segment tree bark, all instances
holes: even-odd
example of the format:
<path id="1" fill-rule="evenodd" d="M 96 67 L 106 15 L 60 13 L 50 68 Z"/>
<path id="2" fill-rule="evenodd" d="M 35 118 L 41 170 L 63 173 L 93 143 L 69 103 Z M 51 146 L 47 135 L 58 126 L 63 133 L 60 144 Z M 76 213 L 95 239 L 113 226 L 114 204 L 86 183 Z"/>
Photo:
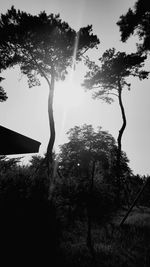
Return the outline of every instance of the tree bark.
<path id="1" fill-rule="evenodd" d="M 55 126 L 53 112 L 53 103 L 54 93 L 55 77 L 53 74 L 51 78 L 51 83 L 49 84 L 49 88 L 48 105 L 48 115 L 49 119 L 50 133 L 50 137 L 47 149 L 47 155 L 46 153 L 47 162 L 48 172 L 48 176 L 52 175 L 51 168 L 52 170 L 53 158 L 53 148 L 55 140 Z M 52 180 L 52 177 L 51 178 Z"/>
<path id="2" fill-rule="evenodd" d="M 54 95 L 55 77 L 55 73 L 54 68 L 52 65 L 51 74 L 51 83 L 48 78 L 44 71 L 37 62 L 35 58 L 34 57 L 33 52 L 28 49 L 27 49 L 34 63 L 39 71 L 41 75 L 42 76 L 44 77 L 48 84 L 49 88 L 48 105 L 48 112 L 50 131 L 50 137 L 49 142 L 47 147 L 46 160 L 47 164 L 48 176 L 50 179 L 50 174 L 52 174 L 50 170 L 52 169 L 53 160 L 53 156 L 52 151 L 53 153 L 53 148 L 55 140 L 55 126 L 53 112 L 53 101 Z M 26 47 L 25 48 L 26 50 Z M 52 180 L 52 177 L 51 178 Z"/>
<path id="3" fill-rule="evenodd" d="M 124 131 L 126 127 L 127 122 L 126 121 L 126 117 L 124 108 L 122 100 L 122 89 L 119 77 L 118 80 L 118 94 L 119 104 L 121 111 L 122 118 L 123 122 L 122 127 L 120 128 L 117 140 L 118 145 L 117 156 L 117 184 L 118 188 L 117 199 L 119 205 L 120 202 L 120 198 L 121 182 L 121 160 L 122 144 L 122 138 Z"/>

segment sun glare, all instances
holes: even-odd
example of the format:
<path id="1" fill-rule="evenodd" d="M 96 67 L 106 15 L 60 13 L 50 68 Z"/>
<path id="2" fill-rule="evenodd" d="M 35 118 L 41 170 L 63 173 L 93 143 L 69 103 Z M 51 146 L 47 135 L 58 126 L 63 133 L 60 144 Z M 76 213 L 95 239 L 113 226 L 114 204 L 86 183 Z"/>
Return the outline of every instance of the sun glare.
<path id="1" fill-rule="evenodd" d="M 57 108 L 58 106 L 62 108 L 63 108 L 64 111 L 68 111 L 73 108 L 78 108 L 78 107 L 83 105 L 84 99 L 84 94 L 83 90 L 80 86 L 76 86 L 72 81 L 66 82 L 68 81 L 64 82 L 56 88 L 55 92 L 54 103 L 54 104 Z"/>
<path id="2" fill-rule="evenodd" d="M 54 105 L 56 109 L 58 108 L 62 109 L 62 121 L 61 128 L 59 132 L 60 134 L 58 140 L 58 144 L 60 144 L 60 140 L 61 136 L 64 131 L 67 115 L 72 111 L 70 110 L 75 109 L 78 114 L 79 107 L 83 107 L 84 103 L 84 92 L 80 85 L 79 80 L 79 76 L 76 75 L 74 70 L 75 70 L 77 52 L 78 48 L 79 39 L 79 35 L 77 33 L 76 39 L 74 45 L 74 49 L 72 59 L 72 67 L 69 74 L 67 78 L 64 82 L 61 82 L 57 83 L 57 85 L 55 89 L 54 100 Z"/>
<path id="3" fill-rule="evenodd" d="M 69 75 L 68 79 L 65 82 L 61 83 L 55 91 L 55 99 L 54 101 L 56 105 L 61 105 L 59 106 L 63 107 L 64 111 L 66 111 L 69 109 L 77 107 L 81 105 L 82 105 L 82 101 L 83 99 L 82 94 L 82 90 L 79 85 L 79 87 L 75 85 L 74 69 L 76 62 L 76 57 L 78 46 L 79 39 L 79 35 L 77 34 L 74 46 L 74 50 L 72 60 L 72 68 Z"/>

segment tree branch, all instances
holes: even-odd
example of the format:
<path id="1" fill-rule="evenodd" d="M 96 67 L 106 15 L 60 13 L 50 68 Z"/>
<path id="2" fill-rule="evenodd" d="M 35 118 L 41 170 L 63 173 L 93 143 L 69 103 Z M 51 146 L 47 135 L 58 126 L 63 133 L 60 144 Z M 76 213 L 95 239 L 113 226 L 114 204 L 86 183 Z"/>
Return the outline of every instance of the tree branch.
<path id="1" fill-rule="evenodd" d="M 23 46 L 25 50 L 27 50 L 31 57 L 36 66 L 41 74 L 46 80 L 49 86 L 51 87 L 51 84 L 48 78 L 45 73 L 39 65 L 33 55 L 29 48 L 27 48 L 24 46 Z"/>
<path id="2" fill-rule="evenodd" d="M 113 95 L 117 97 L 118 97 L 118 95 L 114 93 L 108 93 L 109 95 Z"/>
<path id="3" fill-rule="evenodd" d="M 85 52 L 83 52 L 79 55 L 83 57 L 83 55 L 87 52 L 89 48 L 87 48 L 83 51 Z M 85 58 L 85 57 L 84 56 L 84 58 Z"/>

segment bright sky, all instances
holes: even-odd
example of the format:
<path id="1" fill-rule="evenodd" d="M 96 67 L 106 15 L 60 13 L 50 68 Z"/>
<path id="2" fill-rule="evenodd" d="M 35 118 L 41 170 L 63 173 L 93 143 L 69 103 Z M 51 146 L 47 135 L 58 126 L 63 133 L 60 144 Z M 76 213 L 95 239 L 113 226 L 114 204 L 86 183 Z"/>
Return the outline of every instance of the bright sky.
<path id="1" fill-rule="evenodd" d="M 121 15 L 127 12 L 128 8 L 133 6 L 135 0 L 61 0 L 1 0 L 1 7 L 0 12 L 3 13 L 13 5 L 17 8 L 30 13 L 36 14 L 44 10 L 48 13 L 60 14 L 62 19 L 69 23 L 70 26 L 76 30 L 89 24 L 93 24 L 93 31 L 100 39 L 100 44 L 98 50 L 94 50 L 89 53 L 91 59 L 98 59 L 105 50 L 114 47 L 120 51 L 132 52 L 136 51 L 136 41 L 135 37 L 130 38 L 125 45 L 121 43 L 120 38 L 119 28 L 116 23 Z M 106 104 L 99 100 L 92 100 L 90 93 L 86 93 L 81 86 L 86 69 L 83 65 L 77 67 L 76 71 L 70 76 L 68 76 L 65 82 L 60 82 L 56 85 L 54 109 L 54 113 L 56 126 L 56 136 L 55 149 L 57 150 L 59 144 L 62 144 L 67 141 L 65 133 L 72 127 L 86 123 L 91 124 L 95 127 L 102 126 L 104 130 L 108 130 L 116 139 L 122 123 L 121 116 L 117 100 L 111 105 Z M 2 83 L 8 95 L 8 100 L 0 105 L 0 124 L 11 129 L 41 142 L 40 153 L 45 153 L 49 138 L 49 129 L 47 107 L 48 87 L 43 79 L 41 87 L 28 88 L 27 79 L 19 73 L 19 68 L 15 68 L 7 71 L 2 75 L 7 79 Z M 137 78 L 130 81 L 132 85 L 131 91 L 124 91 L 124 102 L 127 118 L 127 126 L 123 138 L 123 149 L 127 154 L 130 161 L 130 166 L 134 173 L 138 173 L 144 175 L 150 174 L 150 166 L 149 162 L 150 154 L 150 143 L 149 138 L 150 134 L 149 101 L 150 97 L 149 80 L 141 82 Z"/>

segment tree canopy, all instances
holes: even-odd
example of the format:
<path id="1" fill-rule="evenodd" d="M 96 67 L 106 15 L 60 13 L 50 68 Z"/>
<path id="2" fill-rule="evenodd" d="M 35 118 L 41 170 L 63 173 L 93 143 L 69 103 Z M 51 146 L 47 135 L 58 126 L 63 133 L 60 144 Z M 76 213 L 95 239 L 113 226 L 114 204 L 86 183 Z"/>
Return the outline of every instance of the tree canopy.
<path id="1" fill-rule="evenodd" d="M 141 79 L 147 78 L 148 72 L 140 69 L 144 66 L 144 61 L 146 57 L 136 53 L 128 54 L 124 52 L 116 52 L 115 48 L 112 48 L 105 51 L 102 56 L 99 60 L 100 62 L 100 66 L 97 66 L 93 61 L 92 63 L 87 61 L 87 63 L 89 70 L 86 75 L 83 85 L 86 89 L 94 89 L 91 91 L 94 91 L 93 96 L 94 98 L 98 98 L 110 103 L 113 101 L 113 97 L 114 95 L 118 96 L 119 90 L 118 82 L 121 86 L 121 88 L 127 87 L 129 90 L 131 85 L 125 79 L 130 76 L 138 77 Z"/>
<path id="2" fill-rule="evenodd" d="M 0 102 L 6 101 L 7 97 L 6 93 L 3 88 L 4 87 L 0 86 Z M 2 76 L 1 78 L 0 76 L 0 83 L 3 79 Z"/>
<path id="3" fill-rule="evenodd" d="M 10 67 L 14 65 L 19 64 L 22 72 L 28 76 L 29 86 L 39 85 L 40 83 L 37 74 L 48 77 L 55 73 L 55 79 L 64 79 L 67 72 L 66 67 L 71 66 L 76 42 L 78 47 L 76 57 L 77 60 L 81 59 L 81 56 L 87 49 L 92 48 L 99 43 L 98 37 L 92 34 L 92 26 L 89 26 L 82 28 L 77 32 L 69 27 L 67 22 L 62 22 L 59 15 L 52 14 L 48 15 L 44 11 L 37 15 L 32 15 L 16 9 L 13 7 L 5 14 L 1 14 L 0 23 L 0 34 L 1 38 L 0 43 L 1 54 L 3 52 L 6 58 L 5 63 L 6 67 Z"/>
<path id="4" fill-rule="evenodd" d="M 130 76 L 139 77 L 139 79 L 143 79 L 147 78 L 149 73 L 147 71 L 141 70 L 144 64 L 146 57 L 136 53 L 128 54 L 124 52 L 116 52 L 114 48 L 106 50 L 102 56 L 99 60 L 101 64 L 100 66 L 95 65 L 95 63 L 87 61 L 88 66 L 89 70 L 86 75 L 83 85 L 86 89 L 93 89 L 94 93 L 92 97 L 104 100 L 108 103 L 110 103 L 114 100 L 114 96 L 117 96 L 119 101 L 123 122 L 122 128 L 120 129 L 118 137 L 118 145 L 121 152 L 121 138 L 124 130 L 126 126 L 126 117 L 124 108 L 122 100 L 122 90 L 126 87 L 130 89 L 131 84 L 127 82 L 126 78 Z"/>
<path id="5" fill-rule="evenodd" d="M 120 18 L 117 24 L 120 28 L 121 35 L 121 39 L 124 43 L 133 33 L 135 33 L 140 37 L 138 38 L 143 41 L 142 42 L 138 47 L 139 49 L 143 51 L 149 51 L 150 49 L 150 5 L 149 1 L 145 0 L 137 0 L 133 8 L 129 8 L 128 12 L 124 15 L 120 16 Z"/>
<path id="6" fill-rule="evenodd" d="M 55 126 L 53 114 L 53 100 L 55 84 L 55 81 L 60 80 L 64 80 L 68 71 L 68 67 L 72 67 L 75 62 L 82 60 L 83 54 L 90 48 L 97 47 L 99 40 L 96 35 L 93 35 L 91 24 L 86 27 L 80 28 L 78 32 L 74 30 L 65 22 L 61 20 L 59 14 L 55 15 L 53 14 L 47 15 L 44 11 L 37 15 L 32 15 L 16 9 L 12 6 L 10 10 L 8 10 L 6 14 L 1 14 L 0 21 L 0 52 L 3 57 L 3 64 L 1 71 L 12 66 L 19 65 L 22 73 L 27 75 L 29 87 L 40 85 L 41 82 L 40 77 L 44 78 L 48 84 L 49 89 L 48 108 L 50 131 L 51 134 L 47 150 L 48 160 L 52 162 L 52 152 L 55 139 Z"/>
<path id="7" fill-rule="evenodd" d="M 59 162 L 59 166 L 64 176 L 70 175 L 77 176 L 79 175 L 88 178 L 91 172 L 93 162 L 97 163 L 96 164 L 97 174 L 103 178 L 111 173 L 111 178 L 115 176 L 116 162 L 117 149 L 116 142 L 112 135 L 105 131 L 99 126 L 96 132 L 91 125 L 85 124 L 81 126 L 76 126 L 70 129 L 67 133 L 69 141 L 66 143 L 60 146 Z M 122 168 L 124 169 L 124 173 L 129 171 L 128 166 L 128 159 L 122 151 Z"/>
<path id="8" fill-rule="evenodd" d="M 126 78 L 130 76 L 139 77 L 139 79 L 143 79 L 147 78 L 149 73 L 147 71 L 141 70 L 144 64 L 146 57 L 136 53 L 128 54 L 124 52 L 116 52 L 114 48 L 106 50 L 102 56 L 99 60 L 101 64 L 100 66 L 95 65 L 95 63 L 87 61 L 88 66 L 89 70 L 86 75 L 83 85 L 86 89 L 93 89 L 94 93 L 92 97 L 104 100 L 108 103 L 110 103 L 114 100 L 114 96 L 118 97 L 120 107 L 123 121 L 123 124 L 119 132 L 118 139 L 118 147 L 121 152 L 121 141 L 122 135 L 126 126 L 126 117 L 124 108 L 122 100 L 122 90 L 126 87 L 130 89 L 131 84 L 127 82 Z"/>

